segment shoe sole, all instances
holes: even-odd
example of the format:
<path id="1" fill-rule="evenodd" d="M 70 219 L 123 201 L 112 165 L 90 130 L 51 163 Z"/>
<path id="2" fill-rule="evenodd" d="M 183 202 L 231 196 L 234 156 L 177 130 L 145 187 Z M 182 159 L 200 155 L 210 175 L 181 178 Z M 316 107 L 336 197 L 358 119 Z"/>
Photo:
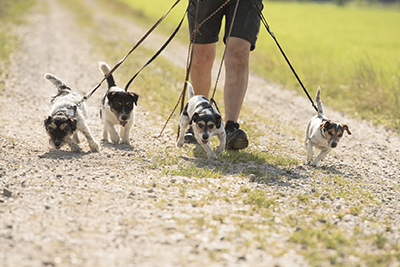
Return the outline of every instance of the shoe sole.
<path id="1" fill-rule="evenodd" d="M 239 150 L 247 148 L 249 143 L 248 140 L 247 136 L 242 130 L 239 135 L 235 137 L 231 137 L 229 144 L 227 144 L 227 149 L 232 150 Z M 240 135 L 242 136 L 239 136 Z"/>

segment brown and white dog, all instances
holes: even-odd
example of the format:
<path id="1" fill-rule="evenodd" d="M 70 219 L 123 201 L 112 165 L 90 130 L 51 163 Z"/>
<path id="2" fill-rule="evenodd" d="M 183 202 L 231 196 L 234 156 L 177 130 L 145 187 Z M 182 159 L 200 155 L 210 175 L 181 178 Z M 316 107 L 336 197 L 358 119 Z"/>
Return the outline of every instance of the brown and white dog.
<path id="1" fill-rule="evenodd" d="M 318 114 L 311 118 L 308 124 L 306 131 L 305 144 L 307 151 L 307 156 L 306 163 L 313 166 L 317 166 L 318 162 L 326 156 L 333 148 L 337 147 L 338 143 L 343 136 L 345 130 L 350 136 L 351 133 L 347 125 L 343 125 L 339 123 L 333 122 L 323 115 L 323 110 L 322 103 L 320 97 L 320 92 L 321 90 L 319 86 L 316 95 L 316 100 L 318 107 Z M 313 161 L 313 147 L 319 148 L 320 152 Z"/>

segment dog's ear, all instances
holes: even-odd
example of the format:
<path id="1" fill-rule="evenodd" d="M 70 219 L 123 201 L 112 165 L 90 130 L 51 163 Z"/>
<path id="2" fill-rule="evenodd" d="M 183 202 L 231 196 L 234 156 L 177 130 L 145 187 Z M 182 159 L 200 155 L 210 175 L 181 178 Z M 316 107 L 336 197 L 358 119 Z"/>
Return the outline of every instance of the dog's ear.
<path id="1" fill-rule="evenodd" d="M 321 122 L 320 129 L 323 129 L 323 127 L 325 132 L 326 130 L 329 126 L 330 125 L 330 121 L 326 121 L 322 123 Z"/>
<path id="2" fill-rule="evenodd" d="M 68 121 L 70 125 L 70 127 L 72 131 L 73 132 L 77 130 L 77 120 L 73 118 L 69 118 Z"/>
<path id="3" fill-rule="evenodd" d="M 192 122 L 197 120 L 198 116 L 199 116 L 197 112 L 193 114 L 191 119 L 189 123 L 189 125 L 192 125 Z"/>
<path id="4" fill-rule="evenodd" d="M 50 116 L 48 116 L 48 118 L 44 120 L 44 126 L 46 129 L 46 131 L 48 127 L 52 120 L 52 117 Z"/>
<path id="5" fill-rule="evenodd" d="M 343 125 L 343 129 L 350 135 L 352 134 L 349 129 L 347 125 Z"/>
<path id="6" fill-rule="evenodd" d="M 107 97 L 109 102 L 112 102 L 113 97 L 116 95 L 116 92 L 109 92 L 108 94 L 107 92 Z"/>
<path id="7" fill-rule="evenodd" d="M 129 92 L 129 94 L 133 97 L 133 101 L 137 107 L 137 103 L 139 96 L 139 95 L 133 92 Z"/>
<path id="8" fill-rule="evenodd" d="M 220 128 L 221 127 L 222 119 L 221 115 L 217 113 L 213 116 L 215 116 L 216 122 L 216 128 Z"/>

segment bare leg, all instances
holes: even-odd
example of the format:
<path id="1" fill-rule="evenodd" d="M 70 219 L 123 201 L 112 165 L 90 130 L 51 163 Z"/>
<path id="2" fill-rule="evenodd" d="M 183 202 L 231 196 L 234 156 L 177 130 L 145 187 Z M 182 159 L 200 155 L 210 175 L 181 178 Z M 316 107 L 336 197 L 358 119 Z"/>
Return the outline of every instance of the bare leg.
<path id="1" fill-rule="evenodd" d="M 225 61 L 226 77 L 224 91 L 225 117 L 225 123 L 229 120 L 232 121 L 237 122 L 247 89 L 249 70 L 249 57 L 251 44 L 247 41 L 243 39 L 234 37 L 230 37 L 227 49 Z"/>
<path id="2" fill-rule="evenodd" d="M 211 76 L 213 64 L 215 58 L 216 50 L 216 43 L 210 44 L 194 44 L 193 49 L 193 56 L 191 70 L 191 83 L 194 89 L 195 95 L 203 95 L 208 97 L 209 91 L 211 87 Z"/>

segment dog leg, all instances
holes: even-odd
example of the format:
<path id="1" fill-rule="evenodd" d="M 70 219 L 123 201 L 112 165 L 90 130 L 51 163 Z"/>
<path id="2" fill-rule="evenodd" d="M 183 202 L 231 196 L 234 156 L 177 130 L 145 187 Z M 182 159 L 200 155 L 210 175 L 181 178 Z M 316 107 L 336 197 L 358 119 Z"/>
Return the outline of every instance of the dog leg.
<path id="1" fill-rule="evenodd" d="M 208 157 L 208 159 L 217 159 L 217 157 L 213 150 L 212 149 L 209 143 L 209 142 L 206 144 L 200 143 L 200 144 L 206 152 Z"/>
<path id="2" fill-rule="evenodd" d="M 321 150 L 321 151 L 311 164 L 313 166 L 317 166 L 318 162 L 324 158 L 331 150 L 332 149 L 328 149 L 324 150 Z"/>
<path id="3" fill-rule="evenodd" d="M 133 119 L 130 119 L 127 125 L 126 126 L 121 128 L 120 135 L 122 141 L 121 142 L 121 143 L 126 145 L 130 145 L 130 140 L 129 136 L 130 134 L 130 130 L 133 124 Z"/>
<path id="4" fill-rule="evenodd" d="M 80 152 L 81 150 L 81 148 L 79 146 L 72 138 L 68 138 L 67 142 L 72 152 Z"/>
<path id="5" fill-rule="evenodd" d="M 91 134 L 88 127 L 85 125 L 84 125 L 79 128 L 80 130 L 85 136 L 87 140 L 91 151 L 94 152 L 98 152 L 99 150 L 99 145 L 96 143 Z"/>
<path id="6" fill-rule="evenodd" d="M 120 138 L 114 127 L 110 122 L 106 122 L 105 125 L 105 130 L 110 134 L 110 138 L 111 140 L 114 144 L 118 144 L 120 140 Z M 103 136 L 104 138 L 104 135 Z"/>
<path id="7" fill-rule="evenodd" d="M 78 144 L 80 143 L 80 141 L 77 133 L 75 132 L 73 136 L 73 140 Z"/>
<path id="8" fill-rule="evenodd" d="M 103 127 L 103 134 L 102 141 L 108 142 L 108 130 L 107 132 L 106 127 Z"/>
<path id="9" fill-rule="evenodd" d="M 216 149 L 216 153 L 221 153 L 225 150 L 226 138 L 226 134 L 224 130 L 223 132 L 217 135 L 218 138 L 220 142 L 219 146 Z"/>
<path id="10" fill-rule="evenodd" d="M 307 156 L 306 159 L 306 164 L 310 164 L 312 162 L 313 156 L 313 146 L 309 140 L 307 140 L 306 143 Z"/>
<path id="11" fill-rule="evenodd" d="M 187 128 L 189 125 L 189 117 L 182 115 L 181 114 L 179 121 L 180 130 L 179 133 L 179 137 L 177 141 L 177 147 L 183 147 L 184 143 L 184 138 L 185 132 Z"/>

